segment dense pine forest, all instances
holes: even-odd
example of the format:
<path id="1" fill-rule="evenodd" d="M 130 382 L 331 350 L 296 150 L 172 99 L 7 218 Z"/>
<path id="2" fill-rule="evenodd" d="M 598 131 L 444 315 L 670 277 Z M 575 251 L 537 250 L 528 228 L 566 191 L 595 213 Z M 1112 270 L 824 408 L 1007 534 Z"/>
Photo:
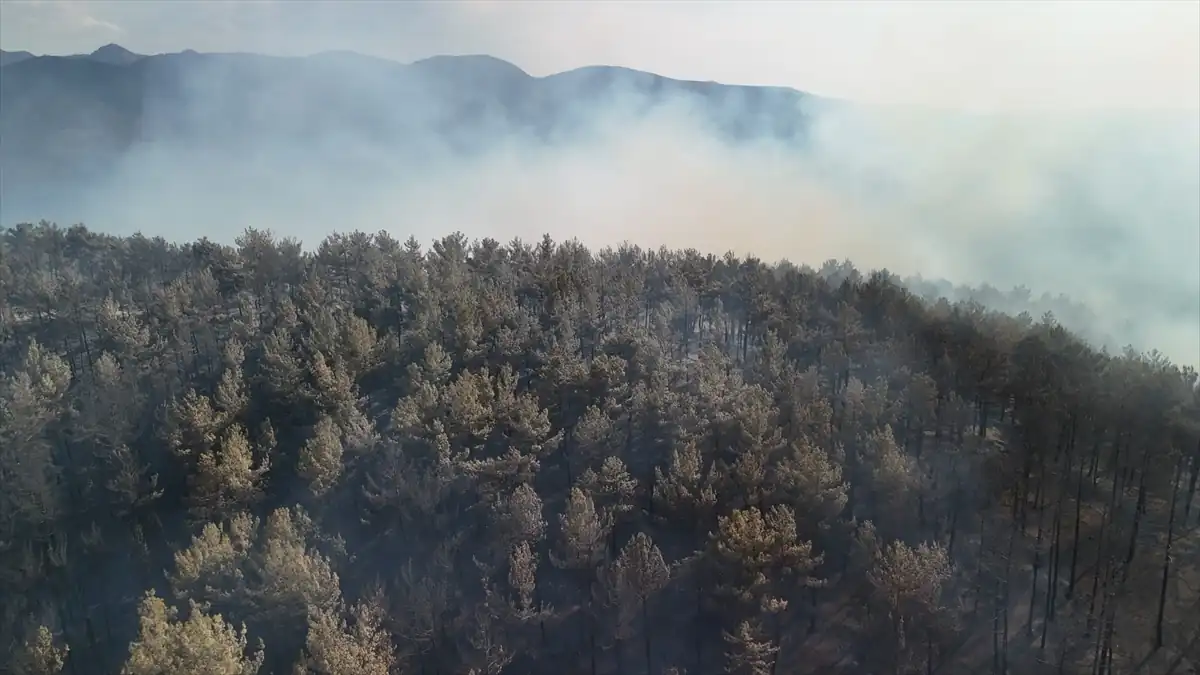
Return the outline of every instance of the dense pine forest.
<path id="1" fill-rule="evenodd" d="M 1002 315 L 977 304 L 920 299 L 886 272 L 864 273 L 832 260 L 820 269 L 684 250 L 588 249 L 576 242 L 474 242 L 455 234 L 425 246 L 382 233 L 331 235 L 314 249 L 249 228 L 232 246 L 111 235 L 42 223 L 0 233 L 0 670 L 22 674 L 629 675 L 1183 674 L 1200 662 L 1200 402 L 1196 372 L 1151 353 L 1097 351 L 1047 316 Z"/>

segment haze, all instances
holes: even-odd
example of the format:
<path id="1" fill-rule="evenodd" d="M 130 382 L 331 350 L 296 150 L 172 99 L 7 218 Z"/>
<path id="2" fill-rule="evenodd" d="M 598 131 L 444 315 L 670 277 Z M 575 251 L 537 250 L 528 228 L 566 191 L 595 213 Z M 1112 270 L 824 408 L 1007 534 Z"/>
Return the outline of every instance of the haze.
<path id="1" fill-rule="evenodd" d="M 112 41 L 145 54 L 193 49 L 203 52 L 247 52 L 294 55 L 345 49 L 408 62 L 434 54 L 485 53 L 513 62 L 531 74 L 544 75 L 596 64 L 625 66 L 676 78 L 784 86 L 856 101 L 989 109 L 1038 108 L 1079 109 L 1136 108 L 1197 110 L 1200 100 L 1200 3 L 1188 1 L 1090 2 L 524 2 L 504 0 L 476 2 L 283 2 L 270 0 L 193 2 L 28 1 L 4 0 L 0 39 L 5 49 L 55 54 L 83 53 Z"/>
<path id="2" fill-rule="evenodd" d="M 675 78 L 783 86 L 869 106 L 824 106 L 813 120 L 813 146 L 801 156 L 772 141 L 734 144 L 712 137 L 686 101 L 660 106 L 648 114 L 632 114 L 634 90 L 591 112 L 592 134 L 550 144 L 513 135 L 471 159 L 445 154 L 418 172 L 396 161 L 390 149 L 330 136 L 290 155 L 287 147 L 237 148 L 248 161 L 234 165 L 225 149 L 183 143 L 132 151 L 104 187 L 82 199 L 79 214 L 45 214 L 122 234 L 136 229 L 181 240 L 205 235 L 227 241 L 248 224 L 315 243 L 331 230 L 386 230 L 425 241 L 457 229 L 473 237 L 577 237 L 593 246 L 621 242 L 747 253 L 817 265 L 830 257 L 907 274 L 1065 294 L 1094 310 L 1096 325 L 1074 327 L 1095 340 L 1159 349 L 1178 362 L 1200 363 L 1200 2 L 825 3 L 211 2 L 6 2 L 0 3 L 0 47 L 42 54 L 85 53 L 112 41 L 139 53 L 194 51 L 302 55 L 342 49 L 406 62 L 436 54 L 491 54 L 540 76 L 588 65 L 618 65 Z M 372 167 L 368 181 L 341 170 L 348 161 Z"/>

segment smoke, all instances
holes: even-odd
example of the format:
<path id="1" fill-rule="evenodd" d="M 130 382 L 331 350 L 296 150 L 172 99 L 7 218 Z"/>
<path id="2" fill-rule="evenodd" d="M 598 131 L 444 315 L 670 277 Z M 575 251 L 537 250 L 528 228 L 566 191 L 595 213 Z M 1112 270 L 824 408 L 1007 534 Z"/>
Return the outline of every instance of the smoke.
<path id="1" fill-rule="evenodd" d="M 1195 114 L 969 114 L 791 98 L 729 89 L 719 100 L 628 71 L 613 71 L 601 87 L 579 73 L 537 79 L 485 58 L 425 65 L 400 78 L 392 65 L 364 57 L 331 54 L 300 60 L 261 59 L 250 70 L 227 59 L 179 55 L 162 74 L 170 92 L 143 100 L 141 129 L 155 141 L 135 143 L 101 178 L 67 191 L 73 203 L 59 202 L 46 216 L 124 235 L 136 231 L 182 241 L 204 236 L 228 242 L 249 225 L 315 245 L 333 231 L 384 231 L 425 242 L 457 230 L 473 238 L 576 238 L 592 246 L 632 243 L 745 254 L 818 266 L 828 258 L 851 259 L 860 269 L 889 268 L 893 273 L 1066 295 L 1093 310 L 1089 325 L 1072 325 L 1096 342 L 1158 349 L 1180 363 L 1200 362 L 1200 118 Z M 777 129 L 782 119 L 806 119 L 801 141 L 780 138 Z M 1 206 L 5 223 L 24 216 Z"/>

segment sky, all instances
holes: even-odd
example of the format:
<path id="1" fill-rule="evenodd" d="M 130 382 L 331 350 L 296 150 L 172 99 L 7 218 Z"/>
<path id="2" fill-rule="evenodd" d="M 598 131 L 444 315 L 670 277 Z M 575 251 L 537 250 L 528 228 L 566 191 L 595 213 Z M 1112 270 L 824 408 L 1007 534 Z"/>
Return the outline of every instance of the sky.
<path id="1" fill-rule="evenodd" d="M 423 2 L 340 0 L 219 0 L 204 2 L 181 0 L 0 0 L 0 48 L 44 54 L 82 53 L 113 41 L 139 53 L 234 50 L 293 56 L 344 49 L 408 62 L 437 54 L 488 54 L 509 60 L 535 76 L 596 64 L 627 66 L 677 78 L 792 87 L 814 93 L 864 102 L 980 110 L 1200 110 L 1200 0 L 985 1 L 785 2 L 518 1 L 504 0 Z"/>

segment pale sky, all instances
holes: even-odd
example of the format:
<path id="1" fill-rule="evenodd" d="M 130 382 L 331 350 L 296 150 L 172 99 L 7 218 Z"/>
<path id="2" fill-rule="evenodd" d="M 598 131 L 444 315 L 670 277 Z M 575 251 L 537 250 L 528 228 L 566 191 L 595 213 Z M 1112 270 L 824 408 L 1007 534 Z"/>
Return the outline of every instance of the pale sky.
<path id="1" fill-rule="evenodd" d="M 590 64 L 622 65 L 673 77 L 745 84 L 782 85 L 824 95 L 869 102 L 977 109 L 1146 109 L 1200 110 L 1200 0 L 1045 0 L 1030 3 L 1010 0 L 735 2 L 606 2 L 598 0 L 520 2 L 515 0 L 416 2 L 400 1 L 213 0 L 208 2 L 180 0 L 0 0 L 0 48 L 46 54 L 81 53 L 114 41 L 136 52 L 243 51 L 294 56 L 341 48 L 407 62 L 436 54 L 490 54 L 510 61 L 537 76 Z"/>

